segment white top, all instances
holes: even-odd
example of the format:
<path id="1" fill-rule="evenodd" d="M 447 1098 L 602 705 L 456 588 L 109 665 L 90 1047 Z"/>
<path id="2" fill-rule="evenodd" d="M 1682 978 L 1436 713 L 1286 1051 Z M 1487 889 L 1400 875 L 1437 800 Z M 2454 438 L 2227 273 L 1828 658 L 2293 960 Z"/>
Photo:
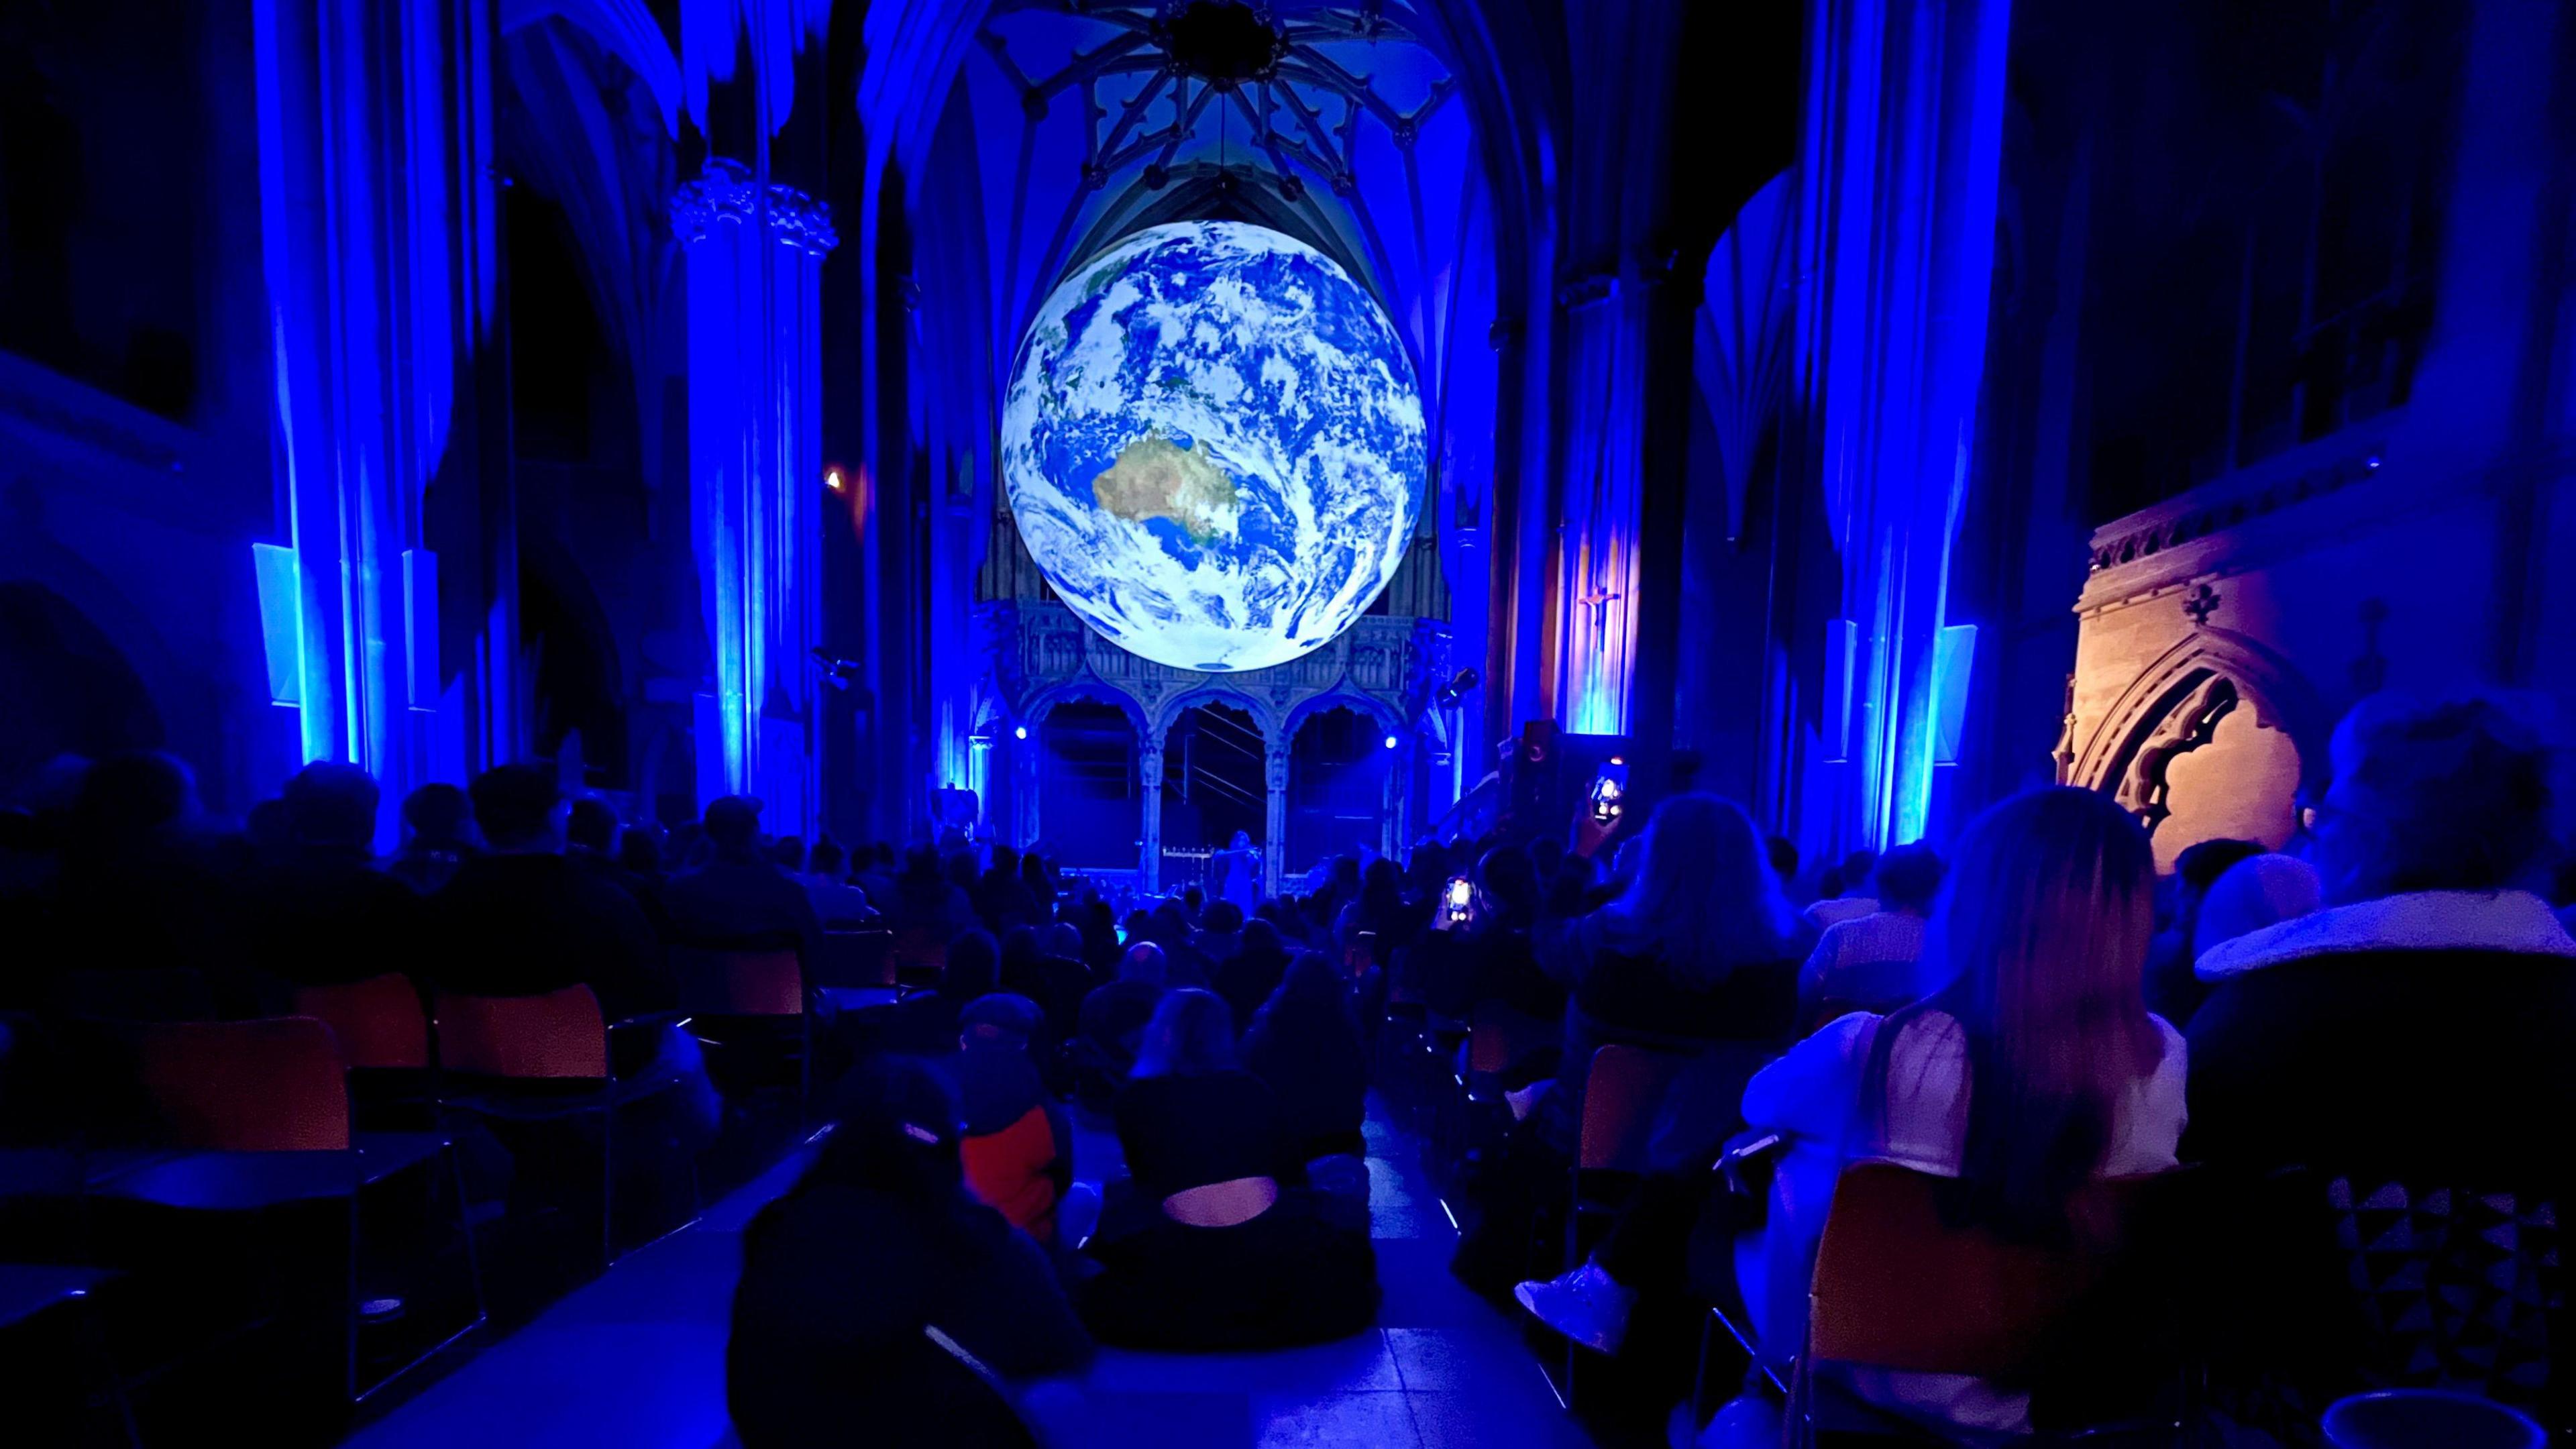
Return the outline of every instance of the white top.
<path id="1" fill-rule="evenodd" d="M 1738 1241 L 1738 1279 L 1767 1362 L 1782 1369 L 1803 1345 L 1814 1260 L 1837 1179 L 1846 1164 L 1863 1156 L 1950 1178 L 1960 1174 L 1968 1112 L 1968 1058 L 1965 1031 L 1946 1013 L 1926 1012 L 1893 1044 L 1888 1069 L 1887 1141 L 1882 1151 L 1856 1152 L 1868 1132 L 1859 1099 L 1876 1015 L 1855 1013 L 1830 1023 L 1751 1079 L 1742 1102 L 1749 1127 L 1782 1133 L 1789 1145 L 1774 1178 L 1765 1230 Z M 2164 1053 L 2153 1073 L 2136 1081 L 2117 1105 L 2101 1177 L 2146 1175 L 2174 1168 L 2185 1119 L 2186 1045 L 2178 1031 L 2153 1016 Z M 1997 1391 L 1981 1381 L 1954 1376 L 1864 1370 L 1850 1375 L 1851 1387 L 1874 1403 L 1958 1425 L 2010 1433 L 2027 1431 L 2028 1396 Z"/>

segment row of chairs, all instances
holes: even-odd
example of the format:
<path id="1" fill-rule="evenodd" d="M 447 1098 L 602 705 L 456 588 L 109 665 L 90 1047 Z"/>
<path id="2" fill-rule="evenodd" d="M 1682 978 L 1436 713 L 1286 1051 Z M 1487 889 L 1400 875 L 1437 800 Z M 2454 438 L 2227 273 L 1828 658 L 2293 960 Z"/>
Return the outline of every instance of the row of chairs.
<path id="1" fill-rule="evenodd" d="M 520 998 L 438 993 L 426 1007 L 413 983 L 399 974 L 293 991 L 287 1016 L 213 1021 L 211 993 L 193 971 L 78 972 L 63 986 L 67 1018 L 130 1064 L 128 1090 L 151 1121 L 88 1125 L 64 1147 L 9 1152 L 0 1168 L 0 1207 L 60 1201 L 66 1229 L 40 1255 L 118 1263 L 114 1244 L 102 1260 L 89 1222 L 102 1207 L 228 1222 L 333 1205 L 350 1235 L 337 1296 L 338 1376 L 345 1403 L 358 1407 L 489 1320 L 479 1228 L 494 1225 L 493 1206 L 474 1204 L 460 1134 L 471 1121 L 512 1134 L 563 1128 L 594 1144 L 598 1167 L 598 1263 L 603 1269 L 619 1252 L 621 1125 L 630 1109 L 684 1084 L 666 1076 L 620 1081 L 619 1063 L 652 1057 L 649 1041 L 621 1047 L 621 1037 L 685 1026 L 710 1061 L 761 1054 L 784 1066 L 797 1126 L 811 1125 L 816 988 L 810 989 L 797 951 L 680 951 L 681 1012 L 610 1023 L 586 986 Z M 458 1311 L 432 1328 L 415 1313 L 398 1363 L 362 1351 L 362 1203 L 409 1197 L 399 1183 L 423 1184 L 447 1234 L 446 1259 L 462 1256 L 462 1286 L 433 1295 Z M 0 1330 L 75 1313 L 88 1341 L 103 1288 L 121 1301 L 137 1292 L 114 1268 L 63 1261 L 0 1265 Z M 893 953 L 885 932 L 832 933 L 818 973 L 862 994 L 893 976 Z M 133 1431 L 119 1376 L 102 1341 L 83 1396 Z M 687 1161 L 691 1213 L 700 1197 L 694 1157 Z"/>

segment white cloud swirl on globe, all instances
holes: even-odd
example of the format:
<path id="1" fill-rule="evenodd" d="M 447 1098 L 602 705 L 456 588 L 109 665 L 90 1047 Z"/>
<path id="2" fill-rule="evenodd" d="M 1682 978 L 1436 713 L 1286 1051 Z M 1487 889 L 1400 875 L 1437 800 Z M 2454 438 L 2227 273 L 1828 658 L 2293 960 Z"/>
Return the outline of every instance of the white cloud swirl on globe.
<path id="1" fill-rule="evenodd" d="M 1359 617 L 1394 575 L 1421 510 L 1426 452 L 1423 406 L 1402 343 L 1378 304 L 1329 257 L 1280 232 L 1232 221 L 1159 225 L 1130 235 L 1076 271 L 1046 299 L 1021 345 L 1002 419 L 1002 473 L 1021 536 L 1060 598 L 1096 632 L 1141 656 L 1180 668 L 1230 673 L 1285 663 L 1328 643 Z"/>

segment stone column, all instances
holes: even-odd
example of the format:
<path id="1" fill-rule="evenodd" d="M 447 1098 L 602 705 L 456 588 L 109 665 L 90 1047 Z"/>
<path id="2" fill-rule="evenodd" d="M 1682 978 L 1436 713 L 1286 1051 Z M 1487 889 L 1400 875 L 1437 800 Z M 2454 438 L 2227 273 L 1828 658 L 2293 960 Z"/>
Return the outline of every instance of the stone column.
<path id="1" fill-rule="evenodd" d="M 437 531 L 423 515 L 431 479 L 450 478 L 445 496 L 475 497 L 493 460 L 476 421 L 497 309 L 490 6 L 469 0 L 253 0 L 254 68 L 260 111 L 258 199 L 276 408 L 272 421 L 280 510 L 272 541 L 256 545 L 264 613 L 270 617 L 276 699 L 298 708 L 301 759 L 354 761 L 381 783 L 380 842 L 391 844 L 403 796 L 416 785 L 504 761 L 519 739 L 511 686 L 517 653 L 514 535 L 487 539 L 470 509 L 445 516 L 459 526 Z"/>
<path id="2" fill-rule="evenodd" d="M 1993 271 L 2009 0 L 1959 0 L 1936 6 L 1901 0 L 1830 0 L 1811 10 L 1801 162 L 1797 317 L 1793 371 L 1805 433 L 1795 441 L 1806 486 L 1819 488 L 1843 567 L 1842 612 L 1850 641 L 1848 732 L 1827 721 L 1828 734 L 1842 735 L 1851 774 L 1834 783 L 1835 851 L 1918 839 L 1929 825 L 1936 718 L 1945 669 L 1963 667 L 1957 647 L 1942 649 L 1951 556 L 1968 486 Z"/>
<path id="3" fill-rule="evenodd" d="M 698 743 L 700 794 L 749 793 L 764 800 L 764 828 L 778 834 L 809 834 L 817 814 L 815 756 L 819 723 L 811 652 L 819 636 L 820 491 L 824 488 L 820 441 L 820 273 L 823 256 L 837 243 L 826 207 L 792 187 L 763 183 L 739 163 L 718 157 L 676 194 L 672 216 L 686 263 L 689 372 L 688 397 L 692 536 L 713 677 Z"/>
<path id="4" fill-rule="evenodd" d="M 1264 857 L 1264 895 L 1277 896 L 1282 890 L 1287 836 L 1287 797 L 1290 755 L 1285 748 L 1272 748 L 1266 755 L 1266 815 Z"/>
<path id="5" fill-rule="evenodd" d="M 1150 894 L 1159 893 L 1162 807 L 1161 792 L 1164 769 L 1163 750 L 1157 745 L 1140 745 L 1138 756 L 1139 787 L 1142 792 L 1140 803 L 1140 847 L 1139 877 L 1141 893 Z"/>

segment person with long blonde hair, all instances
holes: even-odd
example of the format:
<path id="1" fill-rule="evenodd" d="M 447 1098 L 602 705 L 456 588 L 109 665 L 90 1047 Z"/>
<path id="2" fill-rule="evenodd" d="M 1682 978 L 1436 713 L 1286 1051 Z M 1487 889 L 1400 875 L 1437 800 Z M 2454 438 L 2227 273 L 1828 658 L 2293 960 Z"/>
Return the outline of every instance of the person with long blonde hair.
<path id="1" fill-rule="evenodd" d="M 1808 1281 L 1837 1176 L 1853 1160 L 1884 1160 L 1958 1181 L 1952 1212 L 2014 1241 L 2063 1242 L 2085 1231 L 2069 1212 L 2081 1186 L 2096 1179 L 2171 1169 L 2185 1121 L 2185 1046 L 2178 1032 L 2145 1009 L 2140 981 L 2152 931 L 2153 853 L 2139 824 L 2106 795 L 2063 787 L 2021 795 L 1987 811 L 1967 829 L 1926 938 L 1924 981 L 1947 983 L 1892 1014 L 1855 1013 L 1831 1023 L 1751 1080 L 1742 1103 L 1747 1128 L 1785 1138 L 1766 1228 L 1739 1244 L 1738 1273 L 1767 1360 L 1783 1366 L 1803 1341 Z M 2027 1430 L 2028 1396 L 1949 1376 L 1854 1370 L 1863 1397 L 1923 1418 L 2000 1433 Z"/>
<path id="2" fill-rule="evenodd" d="M 1794 1020 L 1797 964 L 1791 916 L 1761 836 L 1740 807 L 1717 796 L 1693 793 L 1664 800 L 1650 818 L 1635 871 L 1614 900 L 1578 918 L 1541 922 L 1534 943 L 1539 968 L 1568 991 L 1556 1075 L 1512 1096 L 1525 1119 L 1471 1188 L 1472 1224 L 1453 1259 L 1452 1271 L 1470 1286 L 1499 1298 L 1522 1275 L 1528 1229 L 1540 1202 L 1561 1193 L 1563 1167 L 1575 1149 L 1583 1095 L 1594 1051 L 1614 1043 L 1694 1056 L 1725 1043 L 1767 1051 L 1787 1042 Z"/>

